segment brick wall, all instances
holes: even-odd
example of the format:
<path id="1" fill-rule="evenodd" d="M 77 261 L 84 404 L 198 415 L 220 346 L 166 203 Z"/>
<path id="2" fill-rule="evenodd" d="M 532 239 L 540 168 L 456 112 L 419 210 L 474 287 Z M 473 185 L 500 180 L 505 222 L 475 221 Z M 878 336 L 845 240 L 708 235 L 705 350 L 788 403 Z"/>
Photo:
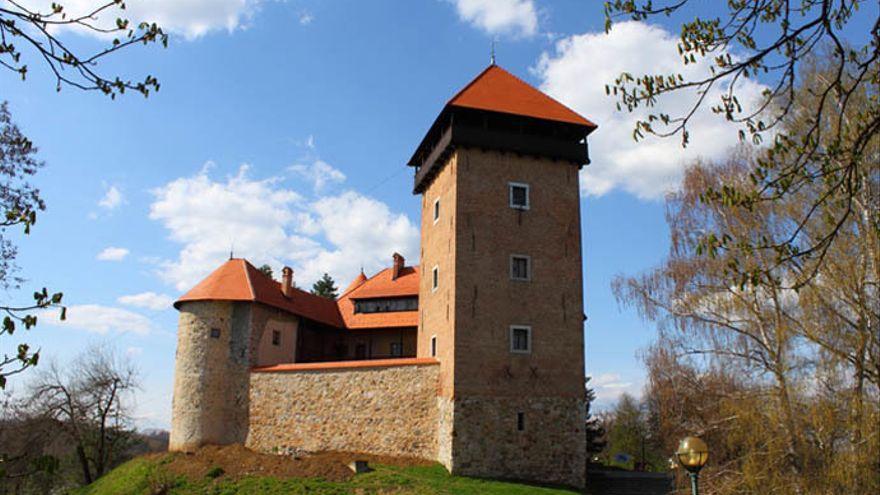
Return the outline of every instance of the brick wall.
<path id="1" fill-rule="evenodd" d="M 375 366 L 356 368 L 344 368 L 338 363 L 327 363 L 327 367 L 315 369 L 295 369 L 291 371 L 253 371 L 250 377 L 250 427 L 246 445 L 252 449 L 265 452 L 284 451 L 294 449 L 308 452 L 331 451 L 345 451 L 420 458 L 435 460 L 437 455 L 437 397 L 438 367 L 436 363 L 399 366 Z"/>

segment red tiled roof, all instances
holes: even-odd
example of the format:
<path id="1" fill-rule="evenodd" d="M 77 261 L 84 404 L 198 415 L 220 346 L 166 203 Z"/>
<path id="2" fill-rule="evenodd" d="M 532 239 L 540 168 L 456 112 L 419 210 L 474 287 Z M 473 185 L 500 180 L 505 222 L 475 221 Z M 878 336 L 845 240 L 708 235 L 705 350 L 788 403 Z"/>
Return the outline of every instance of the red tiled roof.
<path id="1" fill-rule="evenodd" d="M 463 107 L 512 114 L 591 127 L 596 127 L 596 125 L 556 100 L 530 85 L 497 65 L 491 65 L 460 91 L 448 102 L 449 106 Z"/>
<path id="2" fill-rule="evenodd" d="M 368 279 L 363 274 L 359 275 L 342 296 L 336 301 L 322 297 L 294 288 L 292 297 L 284 298 L 280 283 L 270 278 L 244 259 L 230 259 L 209 275 L 192 289 L 179 298 L 174 304 L 177 309 L 182 302 L 193 301 L 237 301 L 260 302 L 318 322 L 338 328 L 358 329 L 414 327 L 418 325 L 418 311 L 405 311 L 381 313 L 354 313 L 354 299 L 418 296 L 419 284 L 419 270 L 415 267 L 403 267 L 397 279 L 392 280 L 392 269 L 388 268 Z"/>
<path id="3" fill-rule="evenodd" d="M 174 305 L 178 308 L 181 302 L 214 300 L 227 301 L 243 301 L 258 302 L 284 310 L 321 323 L 340 328 L 344 326 L 335 301 L 294 288 L 292 297 L 286 299 L 281 291 L 280 283 L 270 278 L 244 259 L 230 259 L 209 275 L 192 289 L 177 300 Z"/>
<path id="4" fill-rule="evenodd" d="M 358 275 L 341 294 L 344 295 L 358 287 L 365 282 L 367 278 L 362 270 Z"/>
<path id="5" fill-rule="evenodd" d="M 419 288 L 419 271 L 417 267 L 403 267 L 397 279 L 392 279 L 393 268 L 388 268 L 365 280 L 357 287 L 343 294 L 338 300 L 339 312 L 345 323 L 346 328 L 355 329 L 416 327 L 418 323 L 418 311 L 406 311 L 371 313 L 354 313 L 354 300 L 391 297 L 407 297 L 418 296 Z"/>

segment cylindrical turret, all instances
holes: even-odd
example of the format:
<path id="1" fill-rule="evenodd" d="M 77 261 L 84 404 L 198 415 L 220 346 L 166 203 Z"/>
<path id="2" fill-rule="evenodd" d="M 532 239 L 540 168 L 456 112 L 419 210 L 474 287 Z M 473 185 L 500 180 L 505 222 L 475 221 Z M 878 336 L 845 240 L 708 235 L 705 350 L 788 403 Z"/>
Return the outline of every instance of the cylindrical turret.
<path id="1" fill-rule="evenodd" d="M 192 451 L 205 444 L 217 444 L 245 443 L 248 426 L 248 397 L 250 358 L 250 304 L 219 301 L 187 301 L 176 304 L 180 312 L 173 393 L 172 416 L 169 451 Z"/>

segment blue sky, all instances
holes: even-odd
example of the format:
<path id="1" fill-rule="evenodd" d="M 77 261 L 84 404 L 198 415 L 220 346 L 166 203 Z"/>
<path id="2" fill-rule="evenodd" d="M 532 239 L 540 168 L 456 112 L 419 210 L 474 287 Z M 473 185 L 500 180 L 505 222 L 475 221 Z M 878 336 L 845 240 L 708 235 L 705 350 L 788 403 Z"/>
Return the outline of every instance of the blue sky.
<path id="1" fill-rule="evenodd" d="M 88 344 L 110 342 L 141 368 L 144 388 L 136 400 L 141 427 L 168 427 L 177 315 L 169 303 L 228 256 L 230 248 L 257 263 L 292 264 L 301 287 L 326 270 L 344 287 L 362 264 L 370 273 L 390 263 L 392 251 L 399 250 L 413 263 L 418 257 L 418 197 L 411 195 L 412 175 L 405 163 L 445 101 L 488 65 L 490 41 L 496 38 L 498 63 L 599 124 L 590 141 L 593 163 L 582 174 L 587 373 L 595 377 L 601 404 L 609 404 L 622 391 L 639 393 L 644 375 L 636 353 L 652 341 L 655 329 L 615 302 L 609 286 L 615 274 L 635 274 L 663 259 L 669 246 L 661 196 L 675 185 L 685 163 L 698 156 L 716 157 L 736 140 L 736 130 L 711 114 L 699 115 L 691 146 L 684 152 L 675 141 L 635 143 L 629 138 L 633 116 L 616 113 L 603 88 L 622 70 L 670 71 L 677 68 L 675 25 L 624 23 L 605 35 L 602 2 L 521 0 L 389 1 L 128 0 L 130 16 L 161 21 L 173 33 L 168 49 L 136 47 L 108 60 L 103 70 L 139 79 L 148 73 L 160 78 L 161 91 L 147 99 L 133 94 L 115 100 L 66 88 L 58 94 L 47 70 L 32 58 L 27 82 L 0 71 L 0 98 L 8 100 L 14 119 L 39 148 L 46 166 L 35 179 L 48 205 L 29 237 L 17 235 L 25 290 L 2 295 L 6 301 L 22 300 L 39 285 L 64 291 L 70 321 L 59 325 L 47 317 L 25 337 L 48 357 L 64 362 Z M 64 40 L 82 50 L 98 50 L 105 41 L 77 32 L 63 32 Z M 745 81 L 743 95 L 758 95 L 760 81 Z M 89 0 L 68 0 L 71 9 L 87 4 Z"/>

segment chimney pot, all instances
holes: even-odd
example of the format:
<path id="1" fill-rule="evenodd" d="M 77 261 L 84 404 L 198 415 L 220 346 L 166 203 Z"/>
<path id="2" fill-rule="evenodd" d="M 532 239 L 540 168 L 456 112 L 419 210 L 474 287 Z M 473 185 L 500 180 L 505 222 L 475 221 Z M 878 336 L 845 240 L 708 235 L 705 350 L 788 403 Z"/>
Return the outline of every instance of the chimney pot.
<path id="1" fill-rule="evenodd" d="M 281 286 L 282 294 L 289 299 L 292 295 L 293 281 L 293 271 L 290 267 L 286 266 L 282 269 L 282 281 Z"/>
<path id="2" fill-rule="evenodd" d="M 393 255 L 392 280 L 396 280 L 399 276 L 402 270 L 405 265 L 405 260 L 403 256 L 395 252 Z"/>

